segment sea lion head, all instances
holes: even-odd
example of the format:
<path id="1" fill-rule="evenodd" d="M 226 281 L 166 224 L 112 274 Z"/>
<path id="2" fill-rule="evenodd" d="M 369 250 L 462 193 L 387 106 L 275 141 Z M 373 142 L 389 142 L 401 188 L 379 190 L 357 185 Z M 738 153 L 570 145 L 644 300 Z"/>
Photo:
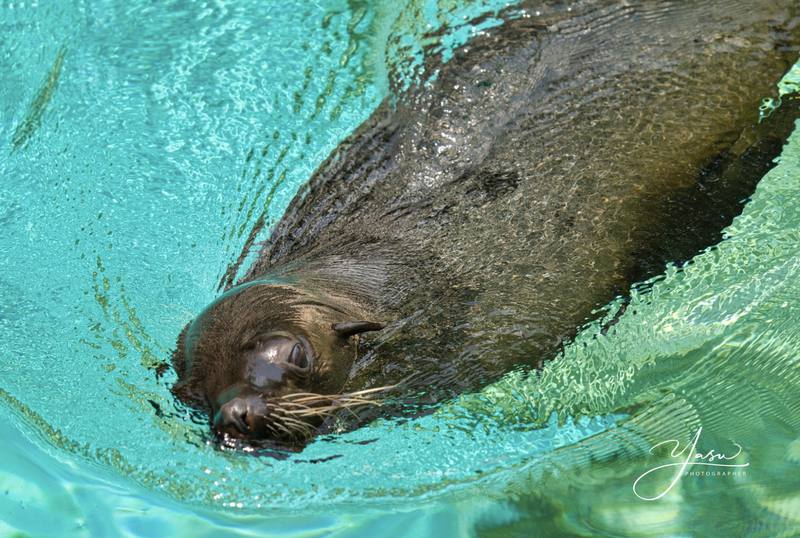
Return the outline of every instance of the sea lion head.
<path id="1" fill-rule="evenodd" d="M 351 394 L 340 394 L 356 353 L 353 335 L 381 329 L 383 324 L 352 319 L 359 312 L 346 300 L 312 292 L 292 283 L 259 281 L 236 286 L 220 297 L 184 328 L 173 356 L 173 364 L 179 377 L 172 391 L 183 402 L 208 412 L 212 430 L 223 440 L 274 441 L 284 445 L 302 442 L 313 436 L 326 417 L 356 401 L 362 404 L 368 399 Z"/>

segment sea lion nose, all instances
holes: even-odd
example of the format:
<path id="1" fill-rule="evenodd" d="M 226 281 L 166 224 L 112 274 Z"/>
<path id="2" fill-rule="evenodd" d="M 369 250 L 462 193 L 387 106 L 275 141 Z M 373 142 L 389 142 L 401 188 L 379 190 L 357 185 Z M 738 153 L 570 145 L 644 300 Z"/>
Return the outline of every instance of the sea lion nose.
<path id="1" fill-rule="evenodd" d="M 248 412 L 247 406 L 244 399 L 236 397 L 224 404 L 217 412 L 214 418 L 214 427 L 217 432 L 221 434 L 227 433 L 228 435 L 239 436 L 245 434 L 249 431 L 249 427 L 246 421 Z"/>
<path id="2" fill-rule="evenodd" d="M 215 415 L 213 427 L 220 434 L 227 434 L 234 437 L 242 437 L 252 435 L 254 432 L 255 420 L 263 410 L 264 406 L 263 402 L 256 396 L 250 396 L 246 397 L 235 397 L 222 405 Z"/>

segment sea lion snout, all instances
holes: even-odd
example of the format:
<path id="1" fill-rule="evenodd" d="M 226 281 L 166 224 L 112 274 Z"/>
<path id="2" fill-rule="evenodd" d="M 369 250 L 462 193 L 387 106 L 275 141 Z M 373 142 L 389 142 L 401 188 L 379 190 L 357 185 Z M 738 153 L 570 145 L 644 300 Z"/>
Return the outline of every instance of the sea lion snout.
<path id="1" fill-rule="evenodd" d="M 243 346 L 240 353 L 243 369 L 237 382 L 220 392 L 216 398 L 216 410 L 212 417 L 212 427 L 217 434 L 224 437 L 257 439 L 275 435 L 269 433 L 272 420 L 269 401 L 273 401 L 272 409 L 280 405 L 282 395 L 305 389 L 315 360 L 314 350 L 306 338 L 283 332 L 272 332 L 258 335 Z"/>
<path id="2" fill-rule="evenodd" d="M 235 396 L 222 405 L 215 414 L 213 420 L 213 429 L 218 435 L 236 438 L 242 438 L 259 436 L 263 429 L 262 424 L 269 418 L 268 407 L 261 397 L 255 394 L 241 396 Z"/>

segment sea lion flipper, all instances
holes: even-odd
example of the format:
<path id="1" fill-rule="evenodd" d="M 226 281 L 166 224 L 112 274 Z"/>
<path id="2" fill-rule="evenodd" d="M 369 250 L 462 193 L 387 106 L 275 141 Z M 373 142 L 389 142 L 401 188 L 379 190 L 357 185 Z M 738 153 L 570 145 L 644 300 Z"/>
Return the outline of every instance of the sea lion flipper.
<path id="1" fill-rule="evenodd" d="M 331 327 L 339 337 L 345 339 L 351 336 L 365 332 L 382 330 L 386 326 L 381 323 L 360 320 L 358 321 L 351 321 L 331 324 Z"/>

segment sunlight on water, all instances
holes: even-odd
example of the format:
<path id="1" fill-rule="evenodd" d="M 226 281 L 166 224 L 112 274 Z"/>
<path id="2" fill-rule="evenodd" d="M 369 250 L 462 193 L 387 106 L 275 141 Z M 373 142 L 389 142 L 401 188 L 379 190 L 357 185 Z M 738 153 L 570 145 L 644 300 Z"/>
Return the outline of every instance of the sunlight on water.
<path id="1" fill-rule="evenodd" d="M 386 420 L 343 436 L 320 440 L 286 461 L 221 452 L 207 444 L 206 425 L 193 423 L 167 392 L 172 377 L 157 381 L 154 368 L 168 357 L 181 326 L 216 295 L 217 286 L 245 243 L 265 239 L 248 235 L 256 224 L 274 222 L 315 167 L 393 89 L 425 77 L 426 54 L 446 56 L 477 29 L 499 22 L 493 17 L 506 2 L 460 3 L 442 0 L 408 5 L 332 2 L 324 9 L 302 2 L 275 11 L 259 3 L 188 5 L 170 1 L 156 8 L 138 3 L 8 4 L 0 5 L 0 27 L 8 37 L 0 61 L 5 77 L 0 86 L 0 169 L 7 185 L 0 193 L 0 371 L 0 428 L 6 441 L 0 468 L 0 532 L 163 535 L 212 529 L 281 535 L 348 529 L 364 535 L 455 535 L 475 531 L 485 535 L 592 533 L 654 535 L 777 535 L 800 526 L 800 415 L 799 320 L 800 139 L 797 134 L 720 245 L 637 289 L 628 308 L 606 335 L 594 323 L 538 376 L 511 375 L 480 393 L 462 396 L 429 416 L 402 424 Z M 702 428 L 698 448 L 733 454 L 744 471 L 728 476 L 685 476 L 669 487 L 674 467 L 652 473 L 640 482 L 640 497 L 664 496 L 651 503 L 634 494 L 633 484 L 646 470 L 676 461 L 665 447 L 649 452 L 659 442 L 676 439 L 684 446 Z M 798 66 L 782 86 L 787 93 L 800 85 Z"/>

